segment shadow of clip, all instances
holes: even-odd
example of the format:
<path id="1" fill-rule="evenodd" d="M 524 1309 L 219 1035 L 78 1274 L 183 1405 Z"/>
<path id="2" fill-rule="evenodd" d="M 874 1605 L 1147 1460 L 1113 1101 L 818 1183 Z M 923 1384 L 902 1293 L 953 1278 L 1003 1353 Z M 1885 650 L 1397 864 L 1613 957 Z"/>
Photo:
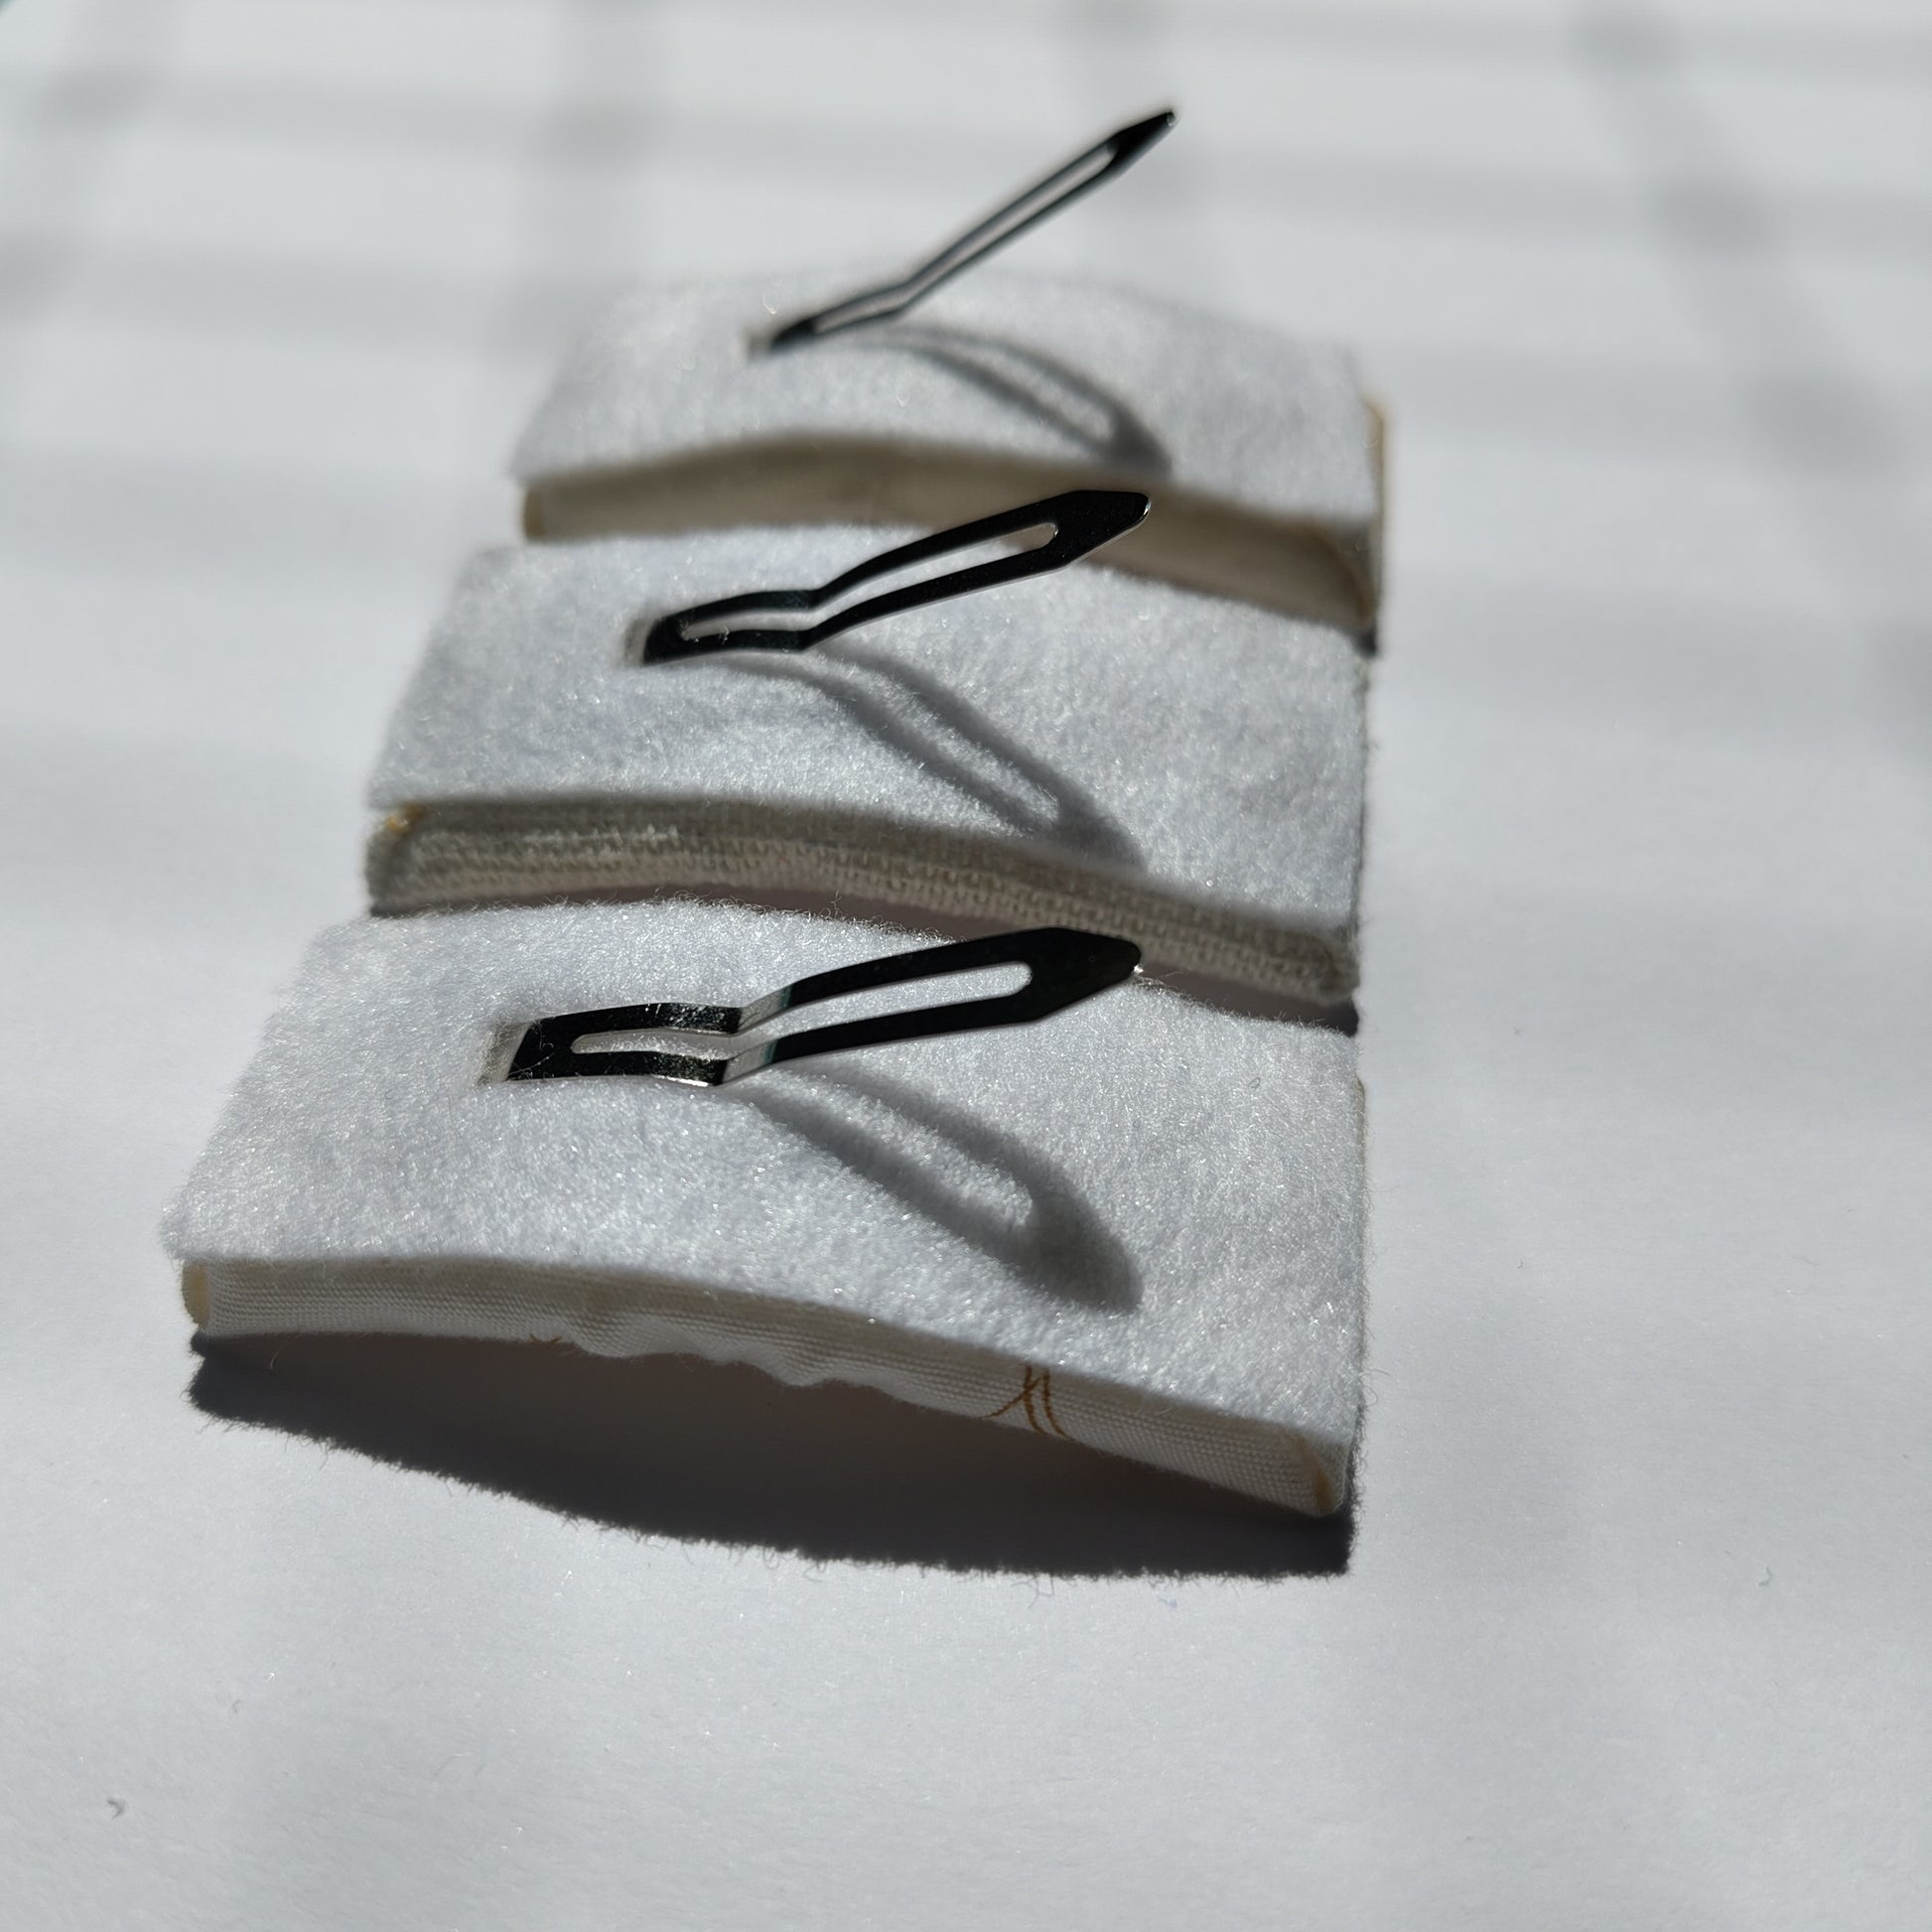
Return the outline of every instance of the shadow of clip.
<path id="1" fill-rule="evenodd" d="M 965 330 L 927 324 L 900 324 L 849 345 L 858 350 L 891 351 L 917 356 L 1028 422 L 1061 436 L 1081 457 L 1112 473 L 1152 482 L 1167 478 L 1173 469 L 1171 455 L 1146 421 L 1128 403 L 1073 366 L 1031 345 Z"/>
<path id="2" fill-rule="evenodd" d="M 1038 1297 L 1100 1311 L 1126 1311 L 1140 1304 L 1143 1284 L 1132 1257 L 1053 1162 L 988 1124 L 945 1108 L 915 1090 L 846 1068 L 738 1099 L 842 1163 L 856 1176 L 971 1246 Z M 925 1136 L 1025 1200 L 1020 1215 L 1003 1211 L 957 1184 L 958 1160 L 946 1160 L 952 1178 L 917 1151 Z"/>

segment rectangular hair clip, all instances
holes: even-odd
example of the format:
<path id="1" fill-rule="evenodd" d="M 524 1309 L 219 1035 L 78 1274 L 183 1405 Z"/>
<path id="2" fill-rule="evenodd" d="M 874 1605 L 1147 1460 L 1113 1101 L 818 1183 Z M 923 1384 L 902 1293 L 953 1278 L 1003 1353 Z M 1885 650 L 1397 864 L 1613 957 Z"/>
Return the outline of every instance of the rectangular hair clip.
<path id="1" fill-rule="evenodd" d="M 195 1322 L 208 1337 L 325 1332 L 570 1344 L 602 1356 L 684 1355 L 747 1364 L 789 1383 L 854 1383 L 954 1415 L 1018 1428 L 1050 1399 L 1050 1433 L 1295 1509 L 1328 1512 L 1343 1500 L 1361 1405 L 1363 1144 L 1355 1042 L 1334 1033 L 1225 1012 L 1132 974 L 1133 947 L 1074 931 L 1033 932 L 874 959 L 916 943 L 868 925 L 689 899 L 495 909 L 437 918 L 357 920 L 319 937 L 166 1224 Z M 791 981 L 785 991 L 739 1009 L 665 1003 L 641 1017 L 713 1023 L 720 1056 L 745 1048 L 747 1027 L 848 989 L 875 989 L 814 1019 L 935 1001 L 830 1041 L 794 1032 L 769 1058 L 971 1027 L 990 1029 L 697 1097 L 664 1077 L 512 1088 L 479 1078 L 486 1038 L 507 1055 L 524 1020 L 624 985 L 729 998 Z M 939 975 L 1002 961 L 996 992 L 1032 966 L 1034 983 L 1013 1002 L 945 1007 L 986 989 Z M 572 1027 L 637 1019 L 623 1009 L 544 1023 L 559 1049 Z M 1005 1027 L 1110 986 L 1035 1029 Z"/>
<path id="2" fill-rule="evenodd" d="M 1001 503 L 1077 486 L 1144 486 L 1164 513 L 1107 553 L 1107 566 L 1368 634 L 1373 630 L 1380 573 L 1381 428 L 1340 350 L 1124 287 L 980 263 L 1041 220 L 1120 174 L 1175 125 L 1166 110 L 1118 129 L 1039 180 L 904 275 L 854 291 L 850 269 L 647 287 L 622 296 L 576 345 L 521 440 L 512 467 L 525 491 L 525 534 L 554 540 L 838 520 L 939 528 L 985 514 Z"/>
<path id="3" fill-rule="evenodd" d="M 588 1011 L 534 1021 L 525 1028 L 503 1078 L 510 1080 L 640 1074 L 700 1086 L 721 1086 L 772 1065 L 822 1054 L 981 1030 L 1029 1024 L 1051 1016 L 1130 979 L 1141 961 L 1141 948 L 1125 940 L 1068 928 L 1042 927 L 911 951 L 808 976 L 742 1007 L 659 1002 Z M 1031 975 L 1024 986 L 1008 994 L 851 1020 L 780 1035 L 723 1055 L 592 1043 L 622 1035 L 671 1033 L 739 1039 L 798 1008 L 902 984 L 1009 965 L 1025 965 Z"/>
<path id="4" fill-rule="evenodd" d="M 1160 965 L 1327 1007 L 1352 992 L 1365 766 L 1364 662 L 1341 633 L 1095 567 L 1171 512 L 1139 490 L 1070 490 L 932 534 L 823 525 L 498 549 L 472 562 L 395 716 L 369 796 L 380 818 L 367 851 L 371 900 L 383 913 L 593 894 L 653 895 L 669 890 L 864 905 L 911 930 L 987 931 L 1048 924 L 1132 935 Z M 1056 567 L 1102 539 L 1099 556 Z M 1050 541 L 1020 533 L 1045 519 Z"/>

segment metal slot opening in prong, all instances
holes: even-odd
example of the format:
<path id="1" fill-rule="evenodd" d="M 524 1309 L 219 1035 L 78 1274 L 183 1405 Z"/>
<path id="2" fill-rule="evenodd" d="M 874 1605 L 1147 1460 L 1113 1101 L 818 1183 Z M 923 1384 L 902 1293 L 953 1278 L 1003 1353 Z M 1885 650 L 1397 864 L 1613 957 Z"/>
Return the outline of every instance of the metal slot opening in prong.
<path id="1" fill-rule="evenodd" d="M 802 651 L 858 625 L 902 612 L 1062 568 L 1136 527 L 1148 514 L 1151 499 L 1139 491 L 1082 488 L 1029 503 L 902 545 L 868 560 L 817 588 L 745 593 L 632 624 L 626 639 L 626 656 L 645 666 L 736 649 Z M 887 591 L 810 622 L 801 621 L 867 584 L 930 561 L 1041 529 L 1051 532 L 1044 541 Z"/>
<path id="2" fill-rule="evenodd" d="M 820 1054 L 1038 1021 L 1131 978 L 1140 963 L 1140 947 L 1122 939 L 1062 927 L 1042 927 L 915 950 L 810 976 L 742 1007 L 665 1002 L 596 1010 L 535 1021 L 524 1029 L 503 1078 L 518 1080 L 640 1074 L 700 1086 L 721 1086 L 772 1065 Z M 655 1033 L 737 1039 L 799 1008 L 897 985 L 1010 965 L 1028 968 L 1026 985 L 1006 994 L 861 1018 L 785 1034 L 724 1053 L 649 1047 L 611 1048 L 596 1036 Z"/>

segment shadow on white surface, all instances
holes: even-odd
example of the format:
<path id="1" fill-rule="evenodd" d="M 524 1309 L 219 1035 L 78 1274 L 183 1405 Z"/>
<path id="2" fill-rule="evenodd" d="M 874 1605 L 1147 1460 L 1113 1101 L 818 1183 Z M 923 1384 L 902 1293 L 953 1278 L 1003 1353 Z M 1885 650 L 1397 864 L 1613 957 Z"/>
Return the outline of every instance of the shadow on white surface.
<path id="1" fill-rule="evenodd" d="M 601 1358 L 558 1344 L 511 1344 L 405 1337 L 290 1336 L 194 1344 L 201 1358 L 188 1397 L 204 1415 L 307 1438 L 634 1533 L 790 1552 L 813 1559 L 1060 1576 L 1324 1577 L 1346 1571 L 1353 1534 L 1352 1510 L 1320 1521 L 1295 1517 L 1216 1488 L 1054 1440 L 920 1410 L 856 1386 L 787 1387 L 756 1371 L 680 1357 Z"/>

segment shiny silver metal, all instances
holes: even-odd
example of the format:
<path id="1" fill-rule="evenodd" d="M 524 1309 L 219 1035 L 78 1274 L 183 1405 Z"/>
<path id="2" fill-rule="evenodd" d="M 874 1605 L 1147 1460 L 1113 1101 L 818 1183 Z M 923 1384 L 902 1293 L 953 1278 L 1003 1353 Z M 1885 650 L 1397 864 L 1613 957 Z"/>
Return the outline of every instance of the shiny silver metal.
<path id="1" fill-rule="evenodd" d="M 1123 127 L 1046 175 L 897 281 L 854 294 L 826 308 L 781 324 L 764 342 L 769 351 L 786 348 L 898 315 L 979 260 L 1008 243 L 1044 218 L 1119 174 L 1173 128 L 1177 117 L 1173 109 Z"/>
<path id="2" fill-rule="evenodd" d="M 647 665 L 735 649 L 801 651 L 857 625 L 897 613 L 1061 568 L 1133 529 L 1148 513 L 1151 499 L 1137 491 L 1083 488 L 1003 511 L 882 553 L 820 587 L 742 594 L 631 625 L 625 651 L 632 660 Z M 776 625 L 767 620 L 817 610 L 866 583 L 933 559 L 1042 526 L 1053 532 L 1045 543 L 874 597 L 809 625 Z"/>
<path id="3" fill-rule="evenodd" d="M 1141 948 L 1123 939 L 1068 928 L 1042 927 L 911 951 L 810 976 L 741 1008 L 668 1002 L 591 1011 L 535 1021 L 524 1030 L 503 1078 L 519 1080 L 641 1074 L 699 1086 L 720 1086 L 769 1066 L 810 1056 L 965 1032 L 1026 1024 L 1048 1017 L 1129 979 L 1140 964 Z M 904 983 L 1015 964 L 1029 968 L 1028 984 L 1009 994 L 864 1018 L 780 1035 L 725 1055 L 637 1047 L 579 1050 L 578 1041 L 600 1035 L 653 1032 L 740 1037 L 800 1007 Z"/>

